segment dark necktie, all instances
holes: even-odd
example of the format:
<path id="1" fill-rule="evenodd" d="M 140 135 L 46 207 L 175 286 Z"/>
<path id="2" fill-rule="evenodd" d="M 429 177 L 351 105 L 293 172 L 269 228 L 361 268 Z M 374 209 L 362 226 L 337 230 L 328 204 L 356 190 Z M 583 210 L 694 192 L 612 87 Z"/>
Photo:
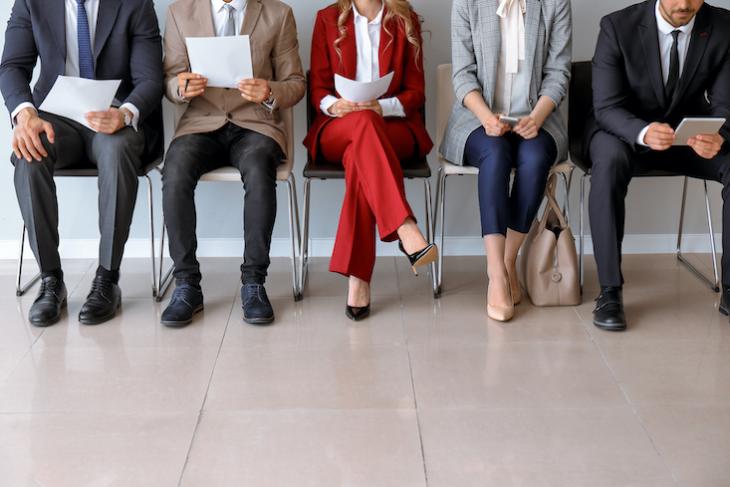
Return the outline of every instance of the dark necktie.
<path id="1" fill-rule="evenodd" d="M 679 48 L 678 43 L 678 37 L 681 32 L 680 30 L 675 30 L 671 33 L 673 37 L 673 42 L 671 50 L 669 74 L 665 88 L 666 96 L 669 103 L 673 100 L 678 84 L 680 76 Z"/>
<path id="2" fill-rule="evenodd" d="M 85 4 L 86 0 L 77 0 L 77 37 L 79 56 L 79 72 L 81 78 L 91 79 L 95 79 L 94 68 L 94 61 L 92 52 L 90 30 Z"/>

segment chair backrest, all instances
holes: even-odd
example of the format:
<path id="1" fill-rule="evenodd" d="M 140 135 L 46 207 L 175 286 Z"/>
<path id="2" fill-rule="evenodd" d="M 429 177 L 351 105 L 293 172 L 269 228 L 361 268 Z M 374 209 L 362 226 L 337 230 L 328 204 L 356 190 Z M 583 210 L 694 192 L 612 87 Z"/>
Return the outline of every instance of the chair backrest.
<path id="1" fill-rule="evenodd" d="M 573 161 L 578 162 L 583 159 L 584 149 L 584 141 L 587 122 L 593 111 L 592 78 L 592 61 L 584 61 L 572 63 L 572 76 L 570 86 L 568 127 L 571 157 Z"/>
<path id="2" fill-rule="evenodd" d="M 441 144 L 455 100 L 452 78 L 452 64 L 442 64 L 437 67 L 437 131 L 436 136 L 437 144 Z"/>

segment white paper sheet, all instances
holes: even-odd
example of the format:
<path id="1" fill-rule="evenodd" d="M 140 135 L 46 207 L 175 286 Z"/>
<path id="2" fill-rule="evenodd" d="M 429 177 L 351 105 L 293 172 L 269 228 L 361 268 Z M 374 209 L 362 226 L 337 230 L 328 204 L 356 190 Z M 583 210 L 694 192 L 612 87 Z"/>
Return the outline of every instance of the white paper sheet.
<path id="1" fill-rule="evenodd" d="M 223 37 L 192 37 L 186 38 L 186 42 L 191 71 L 208 79 L 207 87 L 236 88 L 241 80 L 253 78 L 253 70 L 249 36 L 227 36 Z"/>
<path id="2" fill-rule="evenodd" d="M 358 103 L 363 102 L 367 102 L 378 99 L 386 93 L 395 74 L 392 72 L 385 76 L 372 82 L 360 82 L 348 79 L 339 75 L 335 75 L 335 86 L 336 90 L 342 98 L 349 101 Z"/>
<path id="3" fill-rule="evenodd" d="M 59 76 L 46 98 L 39 108 L 39 110 L 64 117 L 75 121 L 91 129 L 85 117 L 88 112 L 109 110 L 112 103 L 122 80 L 92 80 L 81 78 Z"/>

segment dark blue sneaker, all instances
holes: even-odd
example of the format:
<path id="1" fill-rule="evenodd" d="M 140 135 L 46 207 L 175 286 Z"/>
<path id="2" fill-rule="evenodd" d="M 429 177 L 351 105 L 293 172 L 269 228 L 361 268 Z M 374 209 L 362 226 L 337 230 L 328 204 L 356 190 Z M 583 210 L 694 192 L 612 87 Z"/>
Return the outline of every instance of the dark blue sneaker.
<path id="1" fill-rule="evenodd" d="M 204 310 L 203 299 L 203 293 L 199 286 L 190 283 L 182 282 L 178 282 L 168 305 L 161 317 L 161 324 L 170 327 L 183 327 L 192 323 L 194 315 Z"/>
<path id="2" fill-rule="evenodd" d="M 241 289 L 241 293 L 243 313 L 243 318 L 245 322 L 254 325 L 264 325 L 271 324 L 274 320 L 274 312 L 271 304 L 267 296 L 264 286 L 260 284 L 244 284 Z"/>

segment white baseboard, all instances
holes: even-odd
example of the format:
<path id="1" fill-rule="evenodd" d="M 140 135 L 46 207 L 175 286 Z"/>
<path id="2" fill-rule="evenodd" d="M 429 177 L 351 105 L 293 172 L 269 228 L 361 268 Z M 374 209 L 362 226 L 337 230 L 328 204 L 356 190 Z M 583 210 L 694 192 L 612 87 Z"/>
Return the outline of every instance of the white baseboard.
<path id="1" fill-rule="evenodd" d="M 623 248 L 625 254 L 644 254 L 671 253 L 676 250 L 676 235 L 668 234 L 628 235 L 625 239 Z M 240 257 L 243 252 L 243 240 L 232 238 L 207 238 L 199 240 L 198 256 L 203 257 Z M 62 239 L 60 252 L 64 259 L 96 258 L 98 250 L 98 239 Z M 446 237 L 445 242 L 445 255 L 463 256 L 468 255 L 482 255 L 484 251 L 481 237 L 464 236 L 462 237 Z M 684 237 L 683 250 L 688 253 L 709 253 L 711 249 L 710 241 L 707 234 L 689 234 Z M 150 256 L 149 241 L 144 239 L 130 239 L 126 247 L 125 256 L 131 258 L 145 258 Z M 330 238 L 312 239 L 310 255 L 317 257 L 329 257 L 332 251 L 334 240 Z M 289 238 L 274 238 L 272 244 L 271 257 L 288 257 L 292 251 Z M 19 240 L 0 240 L 0 259 L 17 259 Z M 393 244 L 378 243 L 378 254 L 385 256 L 398 254 L 397 247 Z M 585 242 L 585 254 L 593 254 L 592 241 L 589 235 Z M 721 237 L 718 233 L 716 240 L 719 253 L 721 250 Z M 159 242 L 154 248 L 159 249 Z"/>

